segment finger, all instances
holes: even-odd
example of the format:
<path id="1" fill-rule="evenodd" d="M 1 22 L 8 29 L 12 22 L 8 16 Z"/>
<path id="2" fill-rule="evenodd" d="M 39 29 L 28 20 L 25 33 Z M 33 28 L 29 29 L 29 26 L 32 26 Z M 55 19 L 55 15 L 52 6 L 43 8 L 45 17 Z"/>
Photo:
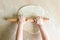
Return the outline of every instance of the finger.
<path id="1" fill-rule="evenodd" d="M 37 15 L 36 20 L 39 20 L 40 18 L 40 16 L 38 16 Z"/>
<path id="2" fill-rule="evenodd" d="M 25 17 L 23 15 L 19 18 L 24 19 L 25 19 Z"/>
<path id="3" fill-rule="evenodd" d="M 36 23 L 40 18 L 40 16 L 38 16 L 34 19 L 35 21 Z"/>
<path id="4" fill-rule="evenodd" d="M 22 18 L 23 16 L 24 15 L 20 15 L 19 18 Z"/>
<path id="5" fill-rule="evenodd" d="M 37 21 L 38 20 L 34 19 L 34 23 L 37 23 Z"/>
<path id="6" fill-rule="evenodd" d="M 18 18 L 20 18 L 24 15 L 19 15 Z"/>

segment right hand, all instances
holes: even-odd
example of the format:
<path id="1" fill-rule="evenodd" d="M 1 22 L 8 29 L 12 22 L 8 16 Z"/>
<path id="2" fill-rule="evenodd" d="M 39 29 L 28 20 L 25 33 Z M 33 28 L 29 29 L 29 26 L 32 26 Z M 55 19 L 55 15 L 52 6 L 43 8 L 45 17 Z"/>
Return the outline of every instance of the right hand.
<path id="1" fill-rule="evenodd" d="M 38 16 L 34 19 L 34 23 L 38 25 L 43 25 L 43 18 L 42 18 L 39 16 Z"/>

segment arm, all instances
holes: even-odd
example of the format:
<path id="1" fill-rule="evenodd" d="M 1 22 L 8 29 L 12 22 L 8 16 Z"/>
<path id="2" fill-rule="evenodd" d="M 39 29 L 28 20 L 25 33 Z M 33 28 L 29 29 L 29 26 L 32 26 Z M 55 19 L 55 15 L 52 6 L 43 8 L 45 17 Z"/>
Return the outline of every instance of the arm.
<path id="1" fill-rule="evenodd" d="M 39 24 L 38 26 L 40 30 L 42 38 L 42 40 L 49 40 L 49 38 L 47 32 L 44 27 Z"/>
<path id="2" fill-rule="evenodd" d="M 23 26 L 25 23 L 30 21 L 31 22 L 34 20 L 30 19 L 26 20 L 26 18 L 22 16 L 19 18 L 19 19 L 17 32 L 16 39 L 17 40 L 23 40 Z"/>
<path id="3" fill-rule="evenodd" d="M 18 26 L 16 37 L 16 40 L 23 40 L 23 26 L 25 22 L 25 19 L 22 15 L 19 19 Z"/>
<path id="4" fill-rule="evenodd" d="M 16 36 L 16 40 L 23 40 L 23 28 L 22 24 L 18 24 L 17 35 Z"/>
<path id="5" fill-rule="evenodd" d="M 47 32 L 43 26 L 43 19 L 39 17 L 38 16 L 35 20 L 35 22 L 39 28 L 41 33 L 42 39 L 43 40 L 49 40 L 49 38 Z"/>

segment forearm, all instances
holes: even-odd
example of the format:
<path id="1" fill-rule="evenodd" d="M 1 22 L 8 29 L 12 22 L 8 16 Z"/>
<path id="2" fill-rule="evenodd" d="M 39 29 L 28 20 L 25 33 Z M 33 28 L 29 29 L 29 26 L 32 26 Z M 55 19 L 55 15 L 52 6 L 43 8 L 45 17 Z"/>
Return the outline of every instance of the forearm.
<path id="1" fill-rule="evenodd" d="M 38 25 L 41 33 L 42 39 L 43 40 L 49 40 L 49 38 L 47 32 L 43 26 L 39 25 Z"/>
<path id="2" fill-rule="evenodd" d="M 18 26 L 16 38 L 16 40 L 23 40 L 23 25 L 19 23 Z"/>

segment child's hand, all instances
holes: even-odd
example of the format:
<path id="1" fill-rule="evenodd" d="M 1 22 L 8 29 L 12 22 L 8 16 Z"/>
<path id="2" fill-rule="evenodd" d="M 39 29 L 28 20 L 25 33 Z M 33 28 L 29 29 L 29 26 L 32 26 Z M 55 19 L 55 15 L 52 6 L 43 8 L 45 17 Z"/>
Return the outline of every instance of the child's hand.
<path id="1" fill-rule="evenodd" d="M 34 23 L 39 25 L 43 25 L 43 18 L 42 18 L 39 16 L 34 19 Z"/>
<path id="2" fill-rule="evenodd" d="M 26 22 L 26 18 L 24 16 L 20 16 L 19 19 L 19 23 L 21 24 L 25 24 Z"/>

